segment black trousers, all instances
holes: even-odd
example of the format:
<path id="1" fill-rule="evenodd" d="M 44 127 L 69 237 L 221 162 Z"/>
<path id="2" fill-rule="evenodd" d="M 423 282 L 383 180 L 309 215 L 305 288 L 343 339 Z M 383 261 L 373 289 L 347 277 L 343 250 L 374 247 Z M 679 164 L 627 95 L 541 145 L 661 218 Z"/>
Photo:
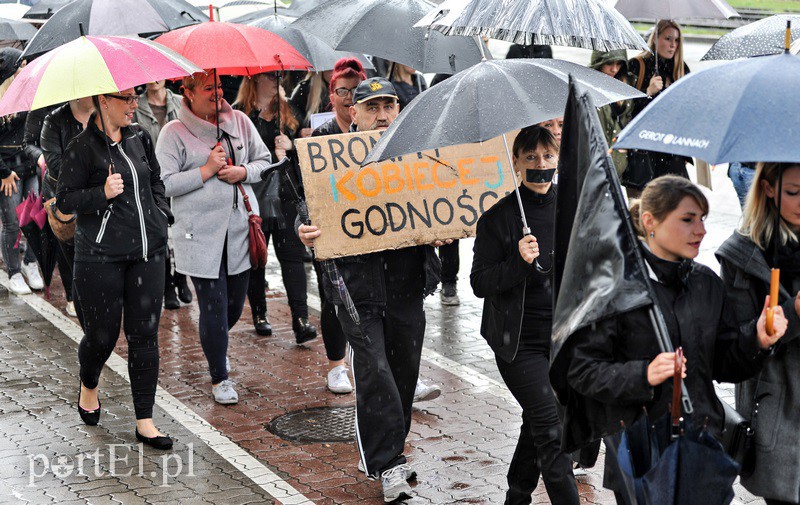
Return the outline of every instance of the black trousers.
<path id="1" fill-rule="evenodd" d="M 217 384 L 229 378 L 226 368 L 226 359 L 229 339 L 228 332 L 236 323 L 239 319 L 243 310 L 245 298 L 248 287 L 251 270 L 246 270 L 240 274 L 228 275 L 227 270 L 227 255 L 223 253 L 218 277 L 214 279 L 191 277 L 196 292 L 199 310 L 199 336 L 202 348 L 208 363 L 212 384 Z"/>
<path id="2" fill-rule="evenodd" d="M 447 244 L 439 247 L 438 249 L 440 259 L 442 264 L 441 275 L 442 284 L 454 284 L 457 282 L 457 278 L 460 265 L 459 246 L 459 240 L 454 240 L 451 244 Z"/>
<path id="3" fill-rule="evenodd" d="M 323 275 L 325 275 L 318 261 L 314 261 L 313 264 L 317 278 L 318 290 L 321 303 L 321 312 L 320 321 L 323 341 L 325 348 L 328 360 L 333 361 L 338 361 L 345 358 L 347 342 L 346 338 L 336 314 L 336 307 L 331 301 L 327 299 L 323 286 Z"/>
<path id="4" fill-rule="evenodd" d="M 282 277 L 293 319 L 308 317 L 307 293 L 307 279 L 302 255 L 305 249 L 294 230 L 288 227 L 280 230 L 270 230 L 261 225 L 268 244 L 272 236 L 276 255 L 280 264 Z M 267 310 L 265 269 L 258 269 L 251 272 L 247 294 L 253 315 L 266 315 Z"/>
<path id="5" fill-rule="evenodd" d="M 136 419 L 152 418 L 159 367 L 158 332 L 164 289 L 164 254 L 159 254 L 144 260 L 102 263 L 98 262 L 75 262 L 73 281 L 83 314 L 84 336 L 79 345 L 80 379 L 89 390 L 97 387 L 102 368 L 111 354 L 118 339 L 124 315 L 124 332 L 128 345 L 128 367 Z"/>
<path id="6" fill-rule="evenodd" d="M 74 272 L 74 259 L 75 253 L 74 244 L 69 244 L 58 241 L 57 263 L 64 288 L 66 300 L 74 303 L 76 314 L 82 329 L 84 328 L 83 314 L 80 305 L 80 301 L 76 294 L 76 289 L 73 282 Z"/>
<path id="7" fill-rule="evenodd" d="M 550 500 L 553 505 L 575 505 L 579 503 L 578 493 L 571 466 L 570 456 L 561 450 L 561 424 L 556 407 L 556 400 L 549 381 L 549 355 L 535 345 L 528 345 L 522 340 L 515 361 L 509 363 L 496 356 L 499 371 L 509 389 L 523 409 L 520 436 L 507 476 L 509 487 L 506 497 L 505 505 L 530 504 L 541 473 Z"/>
<path id="8" fill-rule="evenodd" d="M 386 470 L 407 462 L 403 453 L 406 438 L 410 429 L 413 397 L 419 370 L 425 327 L 425 318 L 422 293 L 416 295 L 392 296 L 383 311 L 375 307 L 359 307 L 360 327 L 357 327 L 343 307 L 337 307 L 337 314 L 351 348 L 356 397 L 356 435 L 360 456 L 368 475 L 376 477 Z"/>

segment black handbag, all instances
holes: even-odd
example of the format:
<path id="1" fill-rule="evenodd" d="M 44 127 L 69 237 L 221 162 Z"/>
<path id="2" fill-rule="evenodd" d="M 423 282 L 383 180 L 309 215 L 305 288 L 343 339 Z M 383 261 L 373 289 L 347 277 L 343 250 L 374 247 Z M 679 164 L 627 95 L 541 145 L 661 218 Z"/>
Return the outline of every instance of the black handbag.
<path id="1" fill-rule="evenodd" d="M 633 189 L 642 190 L 654 177 L 654 171 L 649 151 L 630 149 L 627 155 L 627 166 L 621 177 L 621 182 L 623 186 Z"/>
<path id="2" fill-rule="evenodd" d="M 748 475 L 752 473 L 754 466 L 754 431 L 750 421 L 745 418 L 725 401 L 721 401 L 724 409 L 724 429 L 722 435 L 722 444 L 727 454 L 741 466 L 741 475 Z M 753 418 L 757 412 L 757 404 L 754 404 Z"/>

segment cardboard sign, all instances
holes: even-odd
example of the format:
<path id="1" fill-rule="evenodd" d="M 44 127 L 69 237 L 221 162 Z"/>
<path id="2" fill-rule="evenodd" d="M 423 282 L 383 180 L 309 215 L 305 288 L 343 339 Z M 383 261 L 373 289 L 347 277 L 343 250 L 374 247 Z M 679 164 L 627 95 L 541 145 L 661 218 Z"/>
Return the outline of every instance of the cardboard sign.
<path id="1" fill-rule="evenodd" d="M 361 163 L 380 136 L 378 130 L 298 139 L 296 145 L 311 221 L 323 232 L 315 242 L 315 253 L 320 260 L 429 243 L 435 240 L 454 239 L 474 236 L 477 219 L 495 203 L 514 189 L 513 179 L 502 137 L 481 143 L 467 144 L 418 153 L 360 167 Z M 515 135 L 510 133 L 507 137 L 510 145 Z"/>

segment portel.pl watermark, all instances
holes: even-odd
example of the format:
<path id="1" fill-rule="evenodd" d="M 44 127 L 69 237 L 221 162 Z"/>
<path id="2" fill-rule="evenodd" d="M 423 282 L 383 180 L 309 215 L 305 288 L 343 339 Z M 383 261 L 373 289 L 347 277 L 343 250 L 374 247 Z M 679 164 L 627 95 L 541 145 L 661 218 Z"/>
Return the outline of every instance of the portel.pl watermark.
<path id="1" fill-rule="evenodd" d="M 107 476 L 120 477 L 129 477 L 135 475 L 141 477 L 148 477 L 160 486 L 167 487 L 179 476 L 194 477 L 194 455 L 192 443 L 187 444 L 185 453 L 173 452 L 162 454 L 158 458 L 145 457 L 142 443 L 132 446 L 125 444 L 108 444 L 91 452 L 80 453 L 74 456 L 37 454 L 28 456 L 29 462 L 29 470 L 28 487 L 35 487 L 37 481 L 50 473 L 59 478 L 64 479 L 72 476 L 93 477 L 99 478 Z"/>

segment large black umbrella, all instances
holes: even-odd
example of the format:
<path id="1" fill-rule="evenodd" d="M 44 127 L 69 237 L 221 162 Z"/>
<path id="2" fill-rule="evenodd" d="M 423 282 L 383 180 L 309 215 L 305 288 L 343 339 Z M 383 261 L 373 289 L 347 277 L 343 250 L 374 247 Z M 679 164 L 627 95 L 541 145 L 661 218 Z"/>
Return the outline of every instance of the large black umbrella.
<path id="1" fill-rule="evenodd" d="M 479 39 L 468 37 L 447 37 L 437 32 L 430 32 L 424 28 L 414 28 L 415 23 L 435 6 L 426 0 L 329 0 L 301 16 L 292 26 L 317 36 L 337 50 L 350 51 L 368 54 L 406 65 L 421 72 L 432 73 L 456 73 L 480 62 L 483 56 L 484 45 Z"/>
<path id="2" fill-rule="evenodd" d="M 257 12 L 255 17 L 253 13 L 231 20 L 231 22 L 245 24 L 263 29 L 272 32 L 284 39 L 311 63 L 316 71 L 333 70 L 337 61 L 342 58 L 358 58 L 366 69 L 374 69 L 372 63 L 362 54 L 341 51 L 337 51 L 321 39 L 307 32 L 297 29 L 290 25 L 296 18 L 275 14 L 271 8 Z"/>
<path id="3" fill-rule="evenodd" d="M 785 36 L 787 21 L 790 21 L 795 28 L 792 29 L 792 40 L 800 38 L 800 15 L 779 14 L 771 16 L 740 27 L 722 36 L 709 50 L 702 58 L 702 60 L 727 60 L 779 54 L 785 51 Z"/>
<path id="4" fill-rule="evenodd" d="M 139 35 L 144 37 L 169 31 L 208 20 L 208 16 L 184 0 L 75 0 L 56 12 L 31 40 L 22 55 L 22 59 L 29 59 L 76 39 L 83 35 Z"/>
<path id="5" fill-rule="evenodd" d="M 31 7 L 31 9 L 26 12 L 24 17 L 27 19 L 46 20 L 53 16 L 58 10 L 74 0 L 41 0 Z"/>

